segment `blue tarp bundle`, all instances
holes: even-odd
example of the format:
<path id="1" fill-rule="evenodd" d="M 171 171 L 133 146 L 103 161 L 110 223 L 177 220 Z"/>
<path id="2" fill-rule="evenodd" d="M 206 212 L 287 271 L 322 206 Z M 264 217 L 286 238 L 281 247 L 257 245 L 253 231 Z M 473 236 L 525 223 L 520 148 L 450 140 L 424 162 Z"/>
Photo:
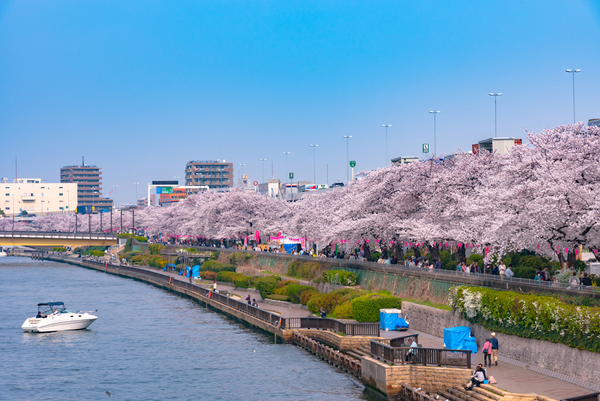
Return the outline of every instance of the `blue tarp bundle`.
<path id="1" fill-rule="evenodd" d="M 470 337 L 471 328 L 464 326 L 457 326 L 459 327 L 447 328 L 444 329 L 444 344 L 447 349 L 464 350 L 470 350 L 474 353 L 477 353 L 477 346 L 474 338 Z"/>
<path id="2" fill-rule="evenodd" d="M 198 265 L 196 265 L 192 267 L 192 277 L 198 277 L 199 275 L 200 266 Z"/>
<path id="3" fill-rule="evenodd" d="M 297 249 L 297 245 L 299 244 L 284 244 L 284 249 L 286 253 L 290 254 L 292 251 Z"/>
<path id="4" fill-rule="evenodd" d="M 172 268 L 176 267 L 176 265 L 172 263 L 167 263 L 163 269 L 163 271 L 166 271 L 167 267 L 174 267 Z"/>
<path id="5" fill-rule="evenodd" d="M 401 311 L 397 309 L 380 309 L 380 328 L 387 331 L 392 330 L 407 330 L 409 327 L 408 323 L 401 317 Z"/>

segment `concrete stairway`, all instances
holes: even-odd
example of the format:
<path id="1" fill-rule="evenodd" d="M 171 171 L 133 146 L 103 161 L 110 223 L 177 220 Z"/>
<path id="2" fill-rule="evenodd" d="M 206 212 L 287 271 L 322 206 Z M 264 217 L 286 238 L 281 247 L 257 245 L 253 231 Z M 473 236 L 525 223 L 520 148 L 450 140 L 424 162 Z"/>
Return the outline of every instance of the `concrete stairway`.
<path id="1" fill-rule="evenodd" d="M 470 391 L 468 391 L 463 388 L 459 388 L 455 387 L 446 389 L 446 391 L 441 391 L 433 397 L 434 399 L 438 395 L 442 398 L 443 396 L 443 401 L 447 400 L 452 401 L 499 401 L 504 396 L 509 394 L 509 393 L 488 384 L 483 384 L 479 387 L 475 387 Z"/>

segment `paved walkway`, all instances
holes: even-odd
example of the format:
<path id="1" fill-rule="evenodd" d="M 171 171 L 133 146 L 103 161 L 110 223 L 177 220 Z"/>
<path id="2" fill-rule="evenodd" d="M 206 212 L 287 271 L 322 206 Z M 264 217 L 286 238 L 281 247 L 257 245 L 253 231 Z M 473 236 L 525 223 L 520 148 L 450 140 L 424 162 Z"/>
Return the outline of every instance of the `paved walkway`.
<path id="1" fill-rule="evenodd" d="M 506 362 L 500 352 L 498 366 L 493 366 L 486 369 L 488 376 L 494 376 L 497 382 L 496 386 L 509 392 L 521 394 L 534 394 L 543 395 L 558 400 L 592 393 L 595 391 L 577 385 L 530 370 L 523 366 L 517 366 Z M 440 338 L 410 329 L 405 332 L 388 332 L 382 331 L 382 337 L 390 338 L 413 334 L 419 334 L 419 341 L 424 347 L 439 348 L 443 348 L 443 338 Z M 472 361 L 475 367 L 478 363 L 483 363 L 483 355 L 480 349 L 477 354 L 472 356 Z M 500 344 L 500 351 L 503 345 Z"/>
<path id="2" fill-rule="evenodd" d="M 591 393 L 595 391 L 543 374 L 533 371 L 524 366 L 519 366 L 510 363 L 499 353 L 499 366 L 494 366 L 487 368 L 487 374 L 493 376 L 498 382 L 496 386 L 509 392 L 521 394 L 540 394 L 558 400 Z M 281 313 L 283 317 L 305 317 L 313 315 L 308 311 L 296 308 L 277 306 L 263 303 L 259 293 L 252 290 L 234 289 L 233 285 L 218 284 L 218 291 L 230 291 L 244 299 L 248 296 L 257 300 L 259 307 L 265 310 Z M 410 329 L 406 332 L 388 331 L 381 331 L 381 337 L 390 338 L 413 334 L 419 334 L 419 341 L 424 347 L 437 348 L 443 348 L 443 338 L 437 337 Z M 483 362 L 483 355 L 479 352 L 471 358 L 474 366 Z M 188 282 L 190 280 L 173 272 L 164 272 L 175 279 Z M 156 272 L 156 269 L 137 266 L 135 267 Z M 199 285 L 210 287 L 210 281 Z"/>

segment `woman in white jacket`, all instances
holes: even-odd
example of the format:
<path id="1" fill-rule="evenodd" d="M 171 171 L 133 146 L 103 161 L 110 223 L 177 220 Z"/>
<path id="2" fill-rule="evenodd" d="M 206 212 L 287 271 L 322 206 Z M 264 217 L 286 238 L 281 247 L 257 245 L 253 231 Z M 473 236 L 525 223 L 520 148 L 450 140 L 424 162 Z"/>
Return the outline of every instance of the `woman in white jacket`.
<path id="1" fill-rule="evenodd" d="M 465 386 L 465 390 L 472 390 L 473 386 L 478 386 L 484 382 L 485 378 L 485 376 L 481 367 L 482 366 L 478 366 L 475 372 L 470 381 L 470 384 Z"/>

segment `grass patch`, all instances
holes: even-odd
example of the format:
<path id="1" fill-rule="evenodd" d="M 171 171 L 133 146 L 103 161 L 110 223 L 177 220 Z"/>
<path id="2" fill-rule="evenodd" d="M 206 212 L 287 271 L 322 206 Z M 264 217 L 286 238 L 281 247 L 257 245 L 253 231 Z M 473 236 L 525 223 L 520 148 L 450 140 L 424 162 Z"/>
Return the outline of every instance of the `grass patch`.
<path id="1" fill-rule="evenodd" d="M 453 309 L 449 306 L 444 304 L 431 302 L 432 301 L 425 301 L 414 299 L 408 299 L 404 298 L 401 300 L 408 302 L 410 302 L 426 306 L 444 310 L 451 311 Z"/>

